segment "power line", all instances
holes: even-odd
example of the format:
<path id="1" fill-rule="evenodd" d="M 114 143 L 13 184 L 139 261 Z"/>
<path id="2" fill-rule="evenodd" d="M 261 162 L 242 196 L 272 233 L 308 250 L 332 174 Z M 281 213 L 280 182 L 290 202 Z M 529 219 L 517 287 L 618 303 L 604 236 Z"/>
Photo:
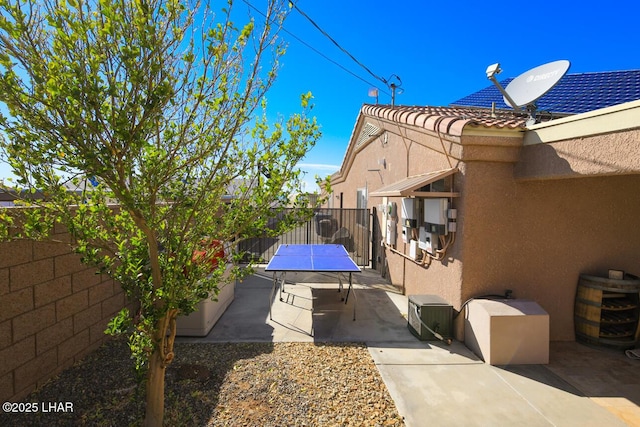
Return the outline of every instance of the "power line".
<path id="1" fill-rule="evenodd" d="M 326 60 L 332 63 L 337 66 L 344 71 L 356 78 L 367 84 L 367 85 L 375 87 L 376 85 L 370 82 L 348 69 L 344 66 L 336 61 L 330 58 L 303 40 L 299 37 L 282 26 L 283 31 L 291 36 L 296 40 L 322 57 Z M 268 18 L 264 13 L 251 4 L 248 0 L 241 0 L 248 6 L 266 19 Z M 385 80 L 380 78 L 363 66 L 365 69 L 377 79 L 382 81 L 386 85 L 388 84 Z M 391 96 L 389 93 L 383 90 L 379 90 L 383 93 L 389 96 Z M 352 57 L 352 59 L 356 59 Z"/>
<path id="2" fill-rule="evenodd" d="M 351 53 L 344 48 L 324 30 L 310 17 L 298 7 L 296 3 L 290 0 L 289 4 L 311 23 L 315 27 L 337 47 L 344 53 L 348 56 L 357 64 L 366 71 L 372 76 L 384 84 L 388 86 L 389 84 L 387 80 L 379 76 L 374 73 L 366 66 L 361 62 L 354 57 Z"/>

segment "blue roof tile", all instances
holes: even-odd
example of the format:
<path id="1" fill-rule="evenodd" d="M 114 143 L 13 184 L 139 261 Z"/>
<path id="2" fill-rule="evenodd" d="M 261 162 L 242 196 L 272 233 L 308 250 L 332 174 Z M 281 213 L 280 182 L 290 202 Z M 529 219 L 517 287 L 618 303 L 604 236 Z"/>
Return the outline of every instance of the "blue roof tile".
<path id="1" fill-rule="evenodd" d="M 598 72 L 567 74 L 561 79 L 555 87 L 537 101 L 537 110 L 563 114 L 578 114 L 623 103 L 640 99 L 640 70 L 629 70 L 625 71 Z M 496 108 L 511 109 L 504 103 L 502 95 L 495 86 L 491 85 L 479 91 L 453 102 L 450 106 L 458 106 L 491 108 L 492 102 L 496 102 Z M 513 78 L 508 78 L 499 82 L 505 88 Z"/>

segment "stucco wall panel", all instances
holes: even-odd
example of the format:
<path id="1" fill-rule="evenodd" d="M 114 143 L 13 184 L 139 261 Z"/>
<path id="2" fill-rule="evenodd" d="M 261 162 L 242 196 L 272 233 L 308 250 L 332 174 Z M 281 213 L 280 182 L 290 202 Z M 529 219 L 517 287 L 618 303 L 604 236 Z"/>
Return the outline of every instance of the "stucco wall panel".
<path id="1" fill-rule="evenodd" d="M 521 142 L 521 138 L 498 138 L 486 136 L 469 136 L 464 138 L 462 146 L 461 159 L 466 162 L 475 161 L 498 162 L 515 162 L 520 158 Z"/>
<path id="2" fill-rule="evenodd" d="M 337 183 L 331 184 L 334 195 L 334 206 L 338 208 L 339 204 L 337 197 L 343 192 L 343 207 L 356 207 L 356 189 L 367 188 L 369 193 L 379 188 L 393 183 L 410 176 L 432 171 L 445 169 L 450 167 L 447 158 L 441 153 L 424 145 L 424 141 L 434 144 L 433 138 L 423 134 L 421 143 L 413 142 L 409 139 L 397 134 L 388 133 L 385 144 L 383 135 L 360 149 L 354 159 L 344 179 Z M 368 206 L 370 208 L 382 202 L 382 198 L 370 198 Z"/>
<path id="3" fill-rule="evenodd" d="M 573 339 L 573 305 L 579 274 L 606 275 L 608 269 L 620 269 L 635 274 L 640 274 L 637 255 L 640 251 L 640 229 L 637 225 L 640 217 L 640 199 L 637 195 L 637 190 L 640 186 L 640 176 L 624 176 L 528 183 L 520 185 L 519 212 L 520 219 L 516 233 L 536 236 L 538 242 L 520 241 L 516 253 L 521 260 L 521 274 L 531 283 L 523 288 L 523 292 L 536 293 L 543 306 L 550 312 L 552 323 L 552 339 Z"/>
<path id="4" fill-rule="evenodd" d="M 403 137 L 407 144 L 413 140 L 413 146 L 417 144 L 431 149 L 442 154 L 443 146 L 449 156 L 455 159 L 459 159 L 461 155 L 460 137 L 441 133 L 439 137 L 435 132 L 425 130 L 424 127 L 429 127 L 428 123 L 422 122 L 430 117 L 423 115 L 419 115 L 416 119 L 415 126 L 400 126 L 396 123 L 381 119 L 367 118 L 366 121 L 371 123 L 378 127 L 387 131 L 389 139 Z"/>
<path id="5" fill-rule="evenodd" d="M 469 146 L 464 146 L 462 152 L 462 160 L 466 162 L 480 161 L 489 162 L 507 162 L 512 163 L 519 155 L 519 148 L 511 147 L 506 148 L 502 147 Z"/>
<path id="6" fill-rule="evenodd" d="M 465 203 L 474 209 L 464 213 L 464 242 L 465 264 L 463 279 L 463 298 L 513 290 L 515 297 L 536 300 L 551 316 L 551 340 L 573 340 L 573 307 L 579 273 L 606 274 L 609 268 L 621 269 L 639 275 L 637 257 L 640 252 L 640 228 L 637 224 L 640 213 L 640 198 L 636 195 L 640 184 L 640 176 L 626 176 L 518 183 L 508 177 L 507 167 L 501 172 L 471 165 L 475 177 L 467 182 L 465 188 Z M 484 192 L 475 191 L 479 186 L 484 187 Z"/>
<path id="7" fill-rule="evenodd" d="M 396 266 L 398 273 L 398 279 L 404 275 L 404 290 L 407 295 L 415 295 L 432 294 L 440 296 L 455 307 L 459 308 L 461 275 L 461 264 L 454 256 L 450 254 L 445 261 L 432 261 L 428 267 L 421 266 L 396 254 L 389 254 L 388 256 Z M 402 282 L 396 282 L 396 286 L 401 286 Z M 405 252 L 408 253 L 408 247 Z M 404 272 L 399 271 L 401 268 Z M 401 251 L 405 248 L 400 248 Z"/>
<path id="8" fill-rule="evenodd" d="M 628 132 L 599 135 L 586 138 L 577 138 L 550 143 L 543 143 L 523 146 L 521 160 L 515 168 L 515 177 L 522 180 L 563 178 L 584 175 L 605 175 L 635 173 L 640 173 L 640 130 L 636 129 Z"/>
<path id="9" fill-rule="evenodd" d="M 458 217 L 460 236 L 465 263 L 462 298 L 466 299 L 487 294 L 502 293 L 511 280 L 511 267 L 517 270 L 518 266 L 513 265 L 511 255 L 513 234 L 513 225 L 515 218 L 515 203 L 516 190 L 512 175 L 513 165 L 506 163 L 492 163 L 479 162 L 466 164 L 464 185 Z"/>

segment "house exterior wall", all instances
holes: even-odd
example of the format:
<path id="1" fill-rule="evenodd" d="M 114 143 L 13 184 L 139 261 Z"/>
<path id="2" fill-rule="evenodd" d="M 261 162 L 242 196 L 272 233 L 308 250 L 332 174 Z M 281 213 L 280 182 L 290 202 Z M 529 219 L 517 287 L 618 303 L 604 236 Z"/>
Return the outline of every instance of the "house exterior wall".
<path id="1" fill-rule="evenodd" d="M 640 214 L 640 199 L 636 194 L 640 184 L 640 175 L 611 176 L 556 180 L 518 182 L 509 176 L 509 165 L 473 165 L 468 165 L 464 192 L 467 212 L 459 212 L 459 223 L 463 223 L 461 235 L 464 257 L 462 300 L 486 294 L 503 294 L 508 289 L 513 290 L 513 297 L 535 300 L 549 313 L 551 321 L 551 340 L 574 340 L 573 310 L 576 289 L 580 273 L 606 277 L 608 269 L 618 269 L 634 274 L 640 274 L 637 255 L 640 251 L 640 228 L 636 225 Z"/>
<path id="2" fill-rule="evenodd" d="M 17 401 L 102 344 L 107 337 L 104 332 L 110 319 L 125 306 L 125 296 L 119 284 L 106 275 L 96 274 L 95 270 L 81 263 L 78 255 L 70 251 L 69 246 L 63 243 L 20 240 L 0 244 L 0 401 Z M 57 226 L 51 239 L 64 242 L 69 240 L 68 232 Z"/>
<path id="3" fill-rule="evenodd" d="M 526 144 L 522 149 L 521 161 L 515 166 L 515 177 L 519 180 L 545 180 L 559 178 L 578 178 L 586 176 L 605 175 L 636 174 L 640 172 L 640 151 L 638 147 L 640 139 L 640 129 L 632 129 L 622 132 L 600 134 L 587 137 L 564 139 L 534 144 Z"/>
<path id="4" fill-rule="evenodd" d="M 450 167 L 444 152 L 448 152 L 453 166 L 460 170 L 455 175 L 455 189 L 461 195 L 452 201 L 458 211 L 456 240 L 443 261 L 434 261 L 426 268 L 385 248 L 380 248 L 378 270 L 406 294 L 435 294 L 441 296 L 459 310 L 469 298 L 490 294 L 504 294 L 508 288 L 514 297 L 535 300 L 550 314 L 550 340 L 574 340 L 574 300 L 580 273 L 606 276 L 608 269 L 616 269 L 640 276 L 637 255 L 640 251 L 640 192 L 640 132 L 635 118 L 636 127 L 579 134 L 551 122 L 556 129 L 547 134 L 545 126 L 537 126 L 544 140 L 537 140 L 537 131 L 522 133 L 491 131 L 467 127 L 459 138 L 439 135 L 378 121 L 379 127 L 388 131 L 388 142 L 385 146 L 377 140 L 353 154 L 351 167 L 333 183 L 334 192 L 345 192 L 344 207 L 352 207 L 350 197 L 357 187 L 367 185 L 369 192 L 409 176 Z M 585 120 L 566 118 L 565 125 L 584 130 Z M 408 245 L 403 243 L 399 226 L 396 250 L 408 254 Z M 456 325 L 456 338 L 463 339 L 463 316 L 459 316 Z M 378 158 L 385 158 L 387 168 L 375 173 L 366 171 L 377 167 Z M 369 207 L 383 203 L 381 198 L 369 197 Z M 401 198 L 388 198 L 399 204 Z M 554 139 L 549 134 L 563 137 Z"/>
<path id="5" fill-rule="evenodd" d="M 434 170 L 446 169 L 460 164 L 459 160 L 453 157 L 447 158 L 442 152 L 437 150 L 442 144 L 438 137 L 421 132 L 407 132 L 391 124 L 378 121 L 373 121 L 378 127 L 388 129 L 386 136 L 381 136 L 359 149 L 353 159 L 348 173 L 341 182 L 332 183 L 333 196 L 336 200 L 342 192 L 344 208 L 355 207 L 356 191 L 366 187 L 369 193 L 404 178 Z M 437 294 L 449 301 L 460 301 L 461 265 L 459 246 L 454 244 L 444 262 L 434 262 L 427 267 L 415 263 L 390 250 L 377 246 L 372 248 L 372 256 L 377 257 L 377 269 L 391 283 L 408 295 L 419 294 Z M 368 196 L 368 208 L 378 207 L 385 200 L 396 203 L 399 210 L 401 205 L 401 197 L 391 197 L 387 198 Z M 409 253 L 408 244 L 403 243 L 401 226 L 397 225 L 397 237 L 393 248 L 405 254 Z M 383 212 L 378 208 L 376 229 L 384 228 Z M 333 206 L 339 206 L 339 202 L 335 200 Z"/>
<path id="6" fill-rule="evenodd" d="M 552 340 L 573 340 L 573 303 L 580 273 L 607 277 L 608 269 L 619 269 L 636 275 L 640 274 L 638 255 L 640 251 L 640 229 L 637 222 L 640 217 L 640 198 L 637 193 L 640 186 L 640 175 L 627 175 L 525 183 L 518 183 L 519 195 L 517 203 L 519 220 L 514 235 L 529 237 L 519 241 L 514 251 L 519 259 L 513 264 L 519 266 L 518 271 L 512 271 L 513 281 L 519 283 L 519 297 L 536 299 L 550 313 Z"/>

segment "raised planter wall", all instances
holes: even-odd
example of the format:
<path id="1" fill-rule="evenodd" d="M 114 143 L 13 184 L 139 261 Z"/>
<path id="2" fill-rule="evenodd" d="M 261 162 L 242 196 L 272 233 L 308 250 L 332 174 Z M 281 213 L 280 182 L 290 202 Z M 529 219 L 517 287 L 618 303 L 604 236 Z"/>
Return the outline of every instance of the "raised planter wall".
<path id="1" fill-rule="evenodd" d="M 177 321 L 177 336 L 197 336 L 202 337 L 207 335 L 228 307 L 233 301 L 235 293 L 235 282 L 225 284 L 221 287 L 215 301 L 209 298 L 202 301 L 198 304 L 196 311 L 186 316 L 178 316 Z"/>

